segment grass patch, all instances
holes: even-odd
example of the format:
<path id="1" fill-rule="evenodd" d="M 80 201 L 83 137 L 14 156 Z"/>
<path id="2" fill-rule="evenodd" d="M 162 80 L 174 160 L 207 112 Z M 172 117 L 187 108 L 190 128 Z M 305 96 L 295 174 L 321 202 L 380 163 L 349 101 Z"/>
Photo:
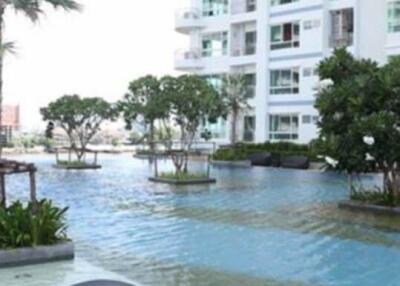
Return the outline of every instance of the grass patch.
<path id="1" fill-rule="evenodd" d="M 159 175 L 159 178 L 163 179 L 174 180 L 182 181 L 197 180 L 209 179 L 209 178 L 206 174 L 196 173 L 180 173 L 178 174 L 174 172 L 169 172 L 171 173 L 163 173 Z"/>
<path id="2" fill-rule="evenodd" d="M 94 164 L 90 164 L 83 161 L 71 161 L 61 160 L 57 162 L 57 164 L 58 166 L 74 168 L 80 168 L 88 166 L 92 166 Z"/>
<path id="3" fill-rule="evenodd" d="M 365 190 L 361 191 L 353 191 L 350 198 L 355 201 L 373 205 L 392 207 L 400 207 L 400 199 L 394 199 L 389 193 L 380 191 L 378 190 Z"/>

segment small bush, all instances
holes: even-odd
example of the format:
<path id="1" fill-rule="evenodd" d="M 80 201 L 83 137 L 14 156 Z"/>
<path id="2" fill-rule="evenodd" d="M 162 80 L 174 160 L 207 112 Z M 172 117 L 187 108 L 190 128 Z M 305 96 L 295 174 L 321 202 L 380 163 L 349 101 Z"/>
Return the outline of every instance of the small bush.
<path id="1" fill-rule="evenodd" d="M 7 208 L 0 208 L 0 249 L 8 249 L 24 247 L 33 247 L 41 245 L 53 245 L 67 240 L 66 233 L 67 226 L 65 220 L 65 215 L 67 208 L 61 209 L 52 205 L 52 201 L 44 200 L 37 204 L 38 208 L 36 212 L 33 212 L 33 204 L 29 203 L 26 207 L 20 202 L 16 202 Z"/>

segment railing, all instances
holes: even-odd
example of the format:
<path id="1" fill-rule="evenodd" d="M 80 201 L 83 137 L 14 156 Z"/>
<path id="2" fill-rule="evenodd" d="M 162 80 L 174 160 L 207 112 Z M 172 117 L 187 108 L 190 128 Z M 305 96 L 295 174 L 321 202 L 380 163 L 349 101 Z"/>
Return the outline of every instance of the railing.
<path id="1" fill-rule="evenodd" d="M 201 12 L 199 9 L 193 8 L 184 8 L 186 9 L 181 9 L 176 12 L 176 16 L 175 14 L 177 20 L 196 20 L 201 18 Z"/>
<path id="2" fill-rule="evenodd" d="M 201 58 L 201 53 L 200 49 L 191 49 L 187 50 L 177 50 L 175 53 L 175 60 L 197 60 Z"/>
<path id="3" fill-rule="evenodd" d="M 232 56 L 236 57 L 241 56 L 254 55 L 256 52 L 256 44 L 250 44 L 246 45 L 233 48 L 232 52 Z"/>
<path id="4" fill-rule="evenodd" d="M 347 33 L 349 34 L 344 34 L 341 36 L 332 36 L 330 39 L 330 45 L 332 48 L 345 47 L 353 45 L 353 41 L 354 37 L 353 38 L 353 33 Z"/>

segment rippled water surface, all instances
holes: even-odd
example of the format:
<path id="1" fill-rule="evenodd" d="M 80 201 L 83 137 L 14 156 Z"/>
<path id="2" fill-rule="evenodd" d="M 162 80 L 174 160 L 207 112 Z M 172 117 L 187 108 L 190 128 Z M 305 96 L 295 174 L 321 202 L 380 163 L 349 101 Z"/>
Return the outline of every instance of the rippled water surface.
<path id="1" fill-rule="evenodd" d="M 30 156 L 22 159 L 35 162 L 39 168 L 38 187 L 40 197 L 49 197 L 61 205 L 70 207 L 68 217 L 70 235 L 76 243 L 78 258 L 89 262 L 95 266 L 144 285 L 175 286 L 213 285 L 256 286 L 306 285 L 391 286 L 400 285 L 400 221 L 392 218 L 368 216 L 341 211 L 336 208 L 336 203 L 347 196 L 345 180 L 335 175 L 315 172 L 254 168 L 250 169 L 234 168 L 213 168 L 212 173 L 218 180 L 218 184 L 206 186 L 175 187 L 150 183 L 147 179 L 151 172 L 148 162 L 135 159 L 128 155 L 102 156 L 103 170 L 78 172 L 57 170 L 50 168 L 54 158 L 50 156 Z M 12 199 L 28 197 L 27 178 L 18 175 L 8 180 L 8 189 Z M 194 163 L 193 168 L 202 168 L 202 163 Z M 165 163 L 161 167 L 166 170 L 172 167 Z"/>

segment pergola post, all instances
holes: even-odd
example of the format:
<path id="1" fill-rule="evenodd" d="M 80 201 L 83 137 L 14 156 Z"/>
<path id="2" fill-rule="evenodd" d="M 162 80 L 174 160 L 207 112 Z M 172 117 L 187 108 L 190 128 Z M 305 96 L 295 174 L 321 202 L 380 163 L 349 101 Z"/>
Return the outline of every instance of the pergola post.
<path id="1" fill-rule="evenodd" d="M 0 207 L 6 208 L 6 198 L 5 181 L 5 176 L 4 174 L 0 174 Z"/>

